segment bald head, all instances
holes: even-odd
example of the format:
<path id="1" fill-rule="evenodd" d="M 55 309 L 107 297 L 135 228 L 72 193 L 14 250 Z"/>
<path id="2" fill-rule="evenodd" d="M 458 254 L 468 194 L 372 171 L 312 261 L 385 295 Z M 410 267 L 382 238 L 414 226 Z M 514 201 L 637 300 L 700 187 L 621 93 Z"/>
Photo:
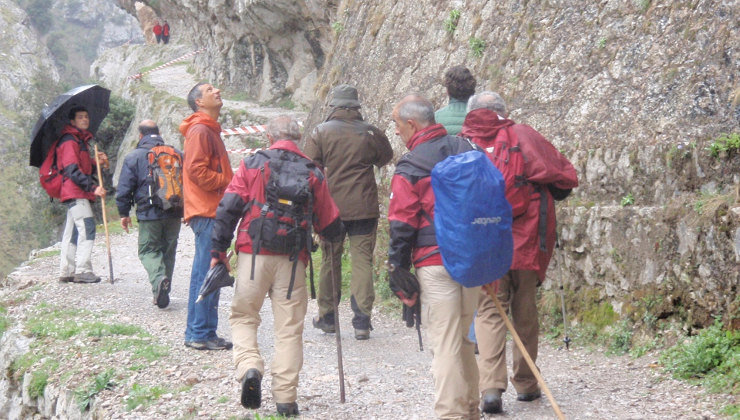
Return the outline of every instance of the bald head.
<path id="1" fill-rule="evenodd" d="M 152 120 L 147 119 L 142 121 L 141 121 L 138 127 L 139 132 L 141 137 L 148 135 L 158 135 L 160 134 L 158 126 L 156 122 Z"/>

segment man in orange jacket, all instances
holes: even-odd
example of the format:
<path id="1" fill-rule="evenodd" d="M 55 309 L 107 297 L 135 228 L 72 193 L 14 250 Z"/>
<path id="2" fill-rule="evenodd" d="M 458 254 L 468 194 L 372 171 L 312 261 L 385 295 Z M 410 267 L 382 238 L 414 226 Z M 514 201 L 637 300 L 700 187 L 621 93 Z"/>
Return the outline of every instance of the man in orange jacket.
<path id="1" fill-rule="evenodd" d="M 217 120 L 223 103 L 220 96 L 220 90 L 208 83 L 197 83 L 188 94 L 188 103 L 194 113 L 185 119 L 180 126 L 180 131 L 185 138 L 184 149 L 183 176 L 184 198 L 184 218 L 195 234 L 195 252 L 191 274 L 189 293 L 187 324 L 185 335 L 185 346 L 199 350 L 222 350 L 231 348 L 233 344 L 217 336 L 219 291 L 217 291 L 196 303 L 197 296 L 210 265 L 211 237 L 217 207 L 233 174 L 225 147 L 220 137 L 221 127 Z"/>

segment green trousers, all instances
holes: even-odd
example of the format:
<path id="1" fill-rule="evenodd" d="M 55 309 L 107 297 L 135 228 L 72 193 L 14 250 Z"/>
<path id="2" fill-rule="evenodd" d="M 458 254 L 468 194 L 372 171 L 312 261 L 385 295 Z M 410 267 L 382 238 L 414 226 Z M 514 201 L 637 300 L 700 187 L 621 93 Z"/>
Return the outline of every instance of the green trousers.
<path id="1" fill-rule="evenodd" d="M 363 329 L 370 328 L 372 308 L 375 296 L 373 286 L 373 252 L 376 240 L 377 219 L 363 219 L 363 220 L 343 222 L 345 226 L 350 245 L 349 249 L 352 269 L 350 285 L 351 299 L 351 307 L 354 313 L 352 321 L 354 328 Z M 344 237 L 340 241 L 333 243 L 326 241 L 321 242 L 322 256 L 318 296 L 319 316 L 323 318 L 330 314 L 329 320 L 333 320 L 334 313 L 333 308 L 332 287 L 335 291 L 338 301 L 341 297 L 342 258 Z M 332 286 L 332 261 L 334 276 L 334 286 Z"/>
<path id="2" fill-rule="evenodd" d="M 138 252 L 139 259 L 149 275 L 149 280 L 152 286 L 152 292 L 155 293 L 159 283 L 164 276 L 171 279 L 173 274 L 176 254 L 178 236 L 180 231 L 181 223 L 180 218 L 170 218 L 158 220 L 139 221 Z"/>

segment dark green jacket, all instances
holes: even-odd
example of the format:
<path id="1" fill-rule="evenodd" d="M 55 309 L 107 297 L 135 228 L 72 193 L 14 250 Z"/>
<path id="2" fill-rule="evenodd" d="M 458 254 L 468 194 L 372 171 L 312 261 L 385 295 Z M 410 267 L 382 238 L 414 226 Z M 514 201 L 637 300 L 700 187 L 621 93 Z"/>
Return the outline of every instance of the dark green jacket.
<path id="1" fill-rule="evenodd" d="M 435 112 L 435 121 L 442 124 L 450 135 L 458 135 L 461 130 L 466 114 L 467 103 L 453 98 L 449 98 L 449 105 L 442 108 Z"/>

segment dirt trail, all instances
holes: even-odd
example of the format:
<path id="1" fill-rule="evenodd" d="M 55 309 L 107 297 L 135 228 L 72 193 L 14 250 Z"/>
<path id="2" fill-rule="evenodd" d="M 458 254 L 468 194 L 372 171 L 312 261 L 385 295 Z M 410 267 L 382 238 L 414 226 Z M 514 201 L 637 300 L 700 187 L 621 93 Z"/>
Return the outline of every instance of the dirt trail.
<path id="1" fill-rule="evenodd" d="M 194 251 L 193 234 L 184 226 L 180 236 L 171 305 L 162 311 L 153 306 L 145 271 L 137 259 L 136 234 L 122 234 L 111 237 L 116 282 L 90 285 L 56 283 L 58 256 L 34 260 L 13 273 L 0 293 L 0 301 L 16 303 L 8 306 L 8 315 L 17 329 L 41 302 L 55 307 L 86 309 L 103 321 L 139 325 L 154 336 L 154 342 L 166 346 L 169 354 L 148 364 L 127 349 L 109 354 L 96 350 L 101 344 L 89 336 L 46 342 L 50 353 L 63 355 L 63 367 L 51 376 L 48 383 L 57 383 L 67 371 L 66 386 L 73 389 L 107 367 L 114 367 L 117 375 L 113 389 L 102 391 L 97 398 L 106 418 L 124 419 L 229 418 L 251 418 L 253 411 L 243 409 L 239 403 L 239 385 L 234 377 L 231 353 L 227 351 L 199 352 L 184 347 L 183 342 L 190 268 Z M 430 372 L 431 351 L 419 352 L 415 331 L 407 328 L 395 314 L 374 313 L 372 338 L 367 341 L 356 341 L 351 335 L 350 309 L 346 300 L 340 307 L 347 394 L 347 403 L 339 405 L 334 335 L 325 334 L 313 328 L 309 319 L 317 312 L 315 301 L 310 301 L 304 334 L 305 358 L 298 391 L 298 401 L 303 419 L 433 419 L 433 384 Z M 700 389 L 668 378 L 654 365 L 655 357 L 648 356 L 635 360 L 624 357 L 609 357 L 580 348 L 576 342 L 571 351 L 559 350 L 548 344 L 541 345 L 538 364 L 562 411 L 570 419 L 713 419 L 725 396 L 705 395 Z M 274 403 L 271 398 L 269 365 L 272 358 L 272 315 L 268 298 L 261 314 L 263 321 L 259 331 L 259 341 L 267 366 L 263 389 L 263 407 L 255 412 L 263 416 L 275 413 Z M 555 418 L 546 398 L 530 403 L 517 402 L 512 388 L 505 393 L 503 418 L 534 419 Z M 135 386 L 160 386 L 166 393 L 148 405 L 128 411 L 125 405 Z M 219 335 L 230 337 L 228 319 L 232 288 L 223 289 L 219 310 Z M 94 251 L 95 271 L 107 274 L 107 256 L 103 237 L 99 234 Z"/>

